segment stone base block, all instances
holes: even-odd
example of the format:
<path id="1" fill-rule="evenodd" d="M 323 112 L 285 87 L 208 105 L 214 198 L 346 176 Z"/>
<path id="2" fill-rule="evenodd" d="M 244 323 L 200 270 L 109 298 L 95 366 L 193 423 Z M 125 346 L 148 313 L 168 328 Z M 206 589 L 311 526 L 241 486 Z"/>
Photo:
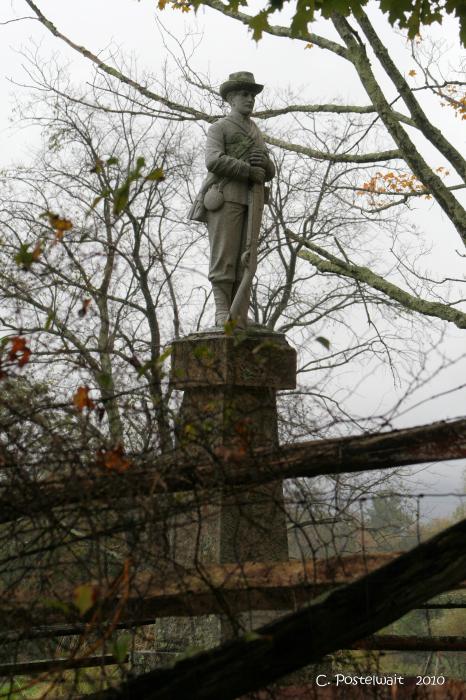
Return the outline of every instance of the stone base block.
<path id="1" fill-rule="evenodd" d="M 261 330 L 228 335 L 221 331 L 199 333 L 173 342 L 171 378 L 171 386 L 184 392 L 176 428 L 179 454 L 187 453 L 216 460 L 219 469 L 231 467 L 248 453 L 259 447 L 275 449 L 278 445 L 276 391 L 294 388 L 296 383 L 296 351 L 288 345 L 284 335 Z M 173 520 L 170 529 L 170 550 L 174 571 L 188 569 L 202 570 L 202 565 L 233 563 L 240 565 L 247 561 L 282 561 L 288 559 L 287 529 L 282 482 L 276 482 L 256 487 L 218 490 L 203 494 L 196 506 L 188 508 Z M 160 620 L 156 626 L 157 649 L 160 654 L 175 653 L 177 649 L 192 645 L 211 646 L 246 629 L 257 627 L 274 618 L 277 611 L 258 611 L 236 614 L 226 608 L 220 616 L 209 616 L 202 620 Z"/>
<path id="2" fill-rule="evenodd" d="M 287 342 L 283 334 L 263 332 L 257 333 L 246 332 L 227 335 L 223 333 L 198 333 L 173 342 L 171 381 L 174 387 L 178 389 L 207 386 L 267 387 L 279 390 L 296 388 L 296 352 Z"/>

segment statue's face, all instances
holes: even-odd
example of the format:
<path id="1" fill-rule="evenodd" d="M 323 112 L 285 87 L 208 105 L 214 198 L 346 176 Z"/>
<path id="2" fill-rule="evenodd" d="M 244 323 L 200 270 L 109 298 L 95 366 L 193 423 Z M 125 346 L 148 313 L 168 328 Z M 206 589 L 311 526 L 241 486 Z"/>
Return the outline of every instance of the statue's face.
<path id="1" fill-rule="evenodd" d="M 228 96 L 228 100 L 233 112 L 237 112 L 244 116 L 250 116 L 254 109 L 255 95 L 251 92 L 247 90 L 239 90 L 233 92 Z"/>

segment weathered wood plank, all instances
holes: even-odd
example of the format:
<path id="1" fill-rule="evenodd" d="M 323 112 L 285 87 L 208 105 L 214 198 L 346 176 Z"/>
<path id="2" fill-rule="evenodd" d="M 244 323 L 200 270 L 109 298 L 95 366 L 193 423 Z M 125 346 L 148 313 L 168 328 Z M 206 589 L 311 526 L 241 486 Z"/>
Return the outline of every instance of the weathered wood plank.
<path id="1" fill-rule="evenodd" d="M 13 663 L 8 663 L 0 664 L 0 677 L 12 677 L 20 675 L 33 675 L 47 672 L 51 673 L 69 670 L 102 666 L 113 665 L 125 663 L 129 660 L 127 655 L 124 661 L 118 661 L 111 653 L 106 655 L 75 658 L 45 659 Z"/>
<path id="2" fill-rule="evenodd" d="M 451 652 L 466 651 L 466 637 L 448 636 L 424 637 L 389 635 L 375 635 L 366 639 L 358 641 L 348 646 L 348 649 L 357 650 L 434 651 Z M 126 663 L 130 660 L 128 654 L 123 661 L 118 661 L 111 653 L 101 656 L 93 656 L 77 658 L 47 659 L 12 663 L 0 664 L 0 677 L 12 677 L 18 675 L 33 675 L 45 672 L 53 673 L 68 670 Z"/>
<path id="3" fill-rule="evenodd" d="M 244 694 L 268 685 L 283 676 L 309 664 L 316 663 L 329 653 L 345 648 L 393 622 L 417 606 L 455 585 L 466 577 L 466 520 L 463 520 L 386 565 L 348 585 L 331 592 L 305 608 L 262 627 L 254 634 L 232 640 L 216 648 L 182 660 L 169 669 L 148 672 L 126 682 L 117 689 L 111 689 L 88 696 L 88 700 L 120 700 L 136 697 L 140 700 L 214 700 L 232 700 Z"/>
<path id="4" fill-rule="evenodd" d="M 402 651 L 431 651 L 454 652 L 466 651 L 466 637 L 454 636 L 435 636 L 431 637 L 421 636 L 375 635 L 366 639 L 358 641 L 350 645 L 350 649 L 367 650 Z"/>
<path id="5" fill-rule="evenodd" d="M 399 553 L 379 553 L 364 555 L 352 555 L 325 560 L 276 562 L 265 563 L 257 562 L 210 566 L 197 573 L 174 579 L 165 578 L 161 580 L 154 574 L 147 573 L 138 575 L 132 583 L 118 622 L 120 628 L 149 624 L 159 617 L 181 617 L 223 613 L 228 609 L 232 614 L 252 610 L 295 610 L 305 605 L 324 591 L 347 584 L 395 560 Z M 0 618 L 2 622 L 0 641 L 4 643 L 20 639 L 45 638 L 92 632 L 92 628 L 87 621 L 95 617 L 102 624 L 111 617 L 122 602 L 119 596 L 106 597 L 83 618 L 64 610 L 41 606 L 40 601 L 32 600 L 27 591 L 19 590 L 0 606 Z M 73 591 L 57 592 L 57 600 L 70 603 Z M 466 584 L 459 581 L 456 587 Z"/>
<path id="6" fill-rule="evenodd" d="M 96 464 L 95 474 L 65 482 L 18 482 L 6 484 L 0 491 L 0 523 L 47 512 L 50 508 L 86 504 L 94 500 L 117 499 L 139 494 L 142 496 L 197 489 L 196 498 L 203 499 L 199 490 L 230 486 L 249 487 L 270 482 L 275 480 L 392 468 L 417 463 L 460 459 L 466 457 L 466 419 L 452 422 L 439 422 L 413 428 L 382 433 L 333 439 L 311 441 L 283 447 L 276 451 L 252 450 L 248 453 L 247 446 L 237 452 L 230 449 L 213 455 L 209 462 L 189 461 L 184 453 L 169 454 L 150 463 L 135 459 L 133 465 L 124 474 L 104 473 Z"/>

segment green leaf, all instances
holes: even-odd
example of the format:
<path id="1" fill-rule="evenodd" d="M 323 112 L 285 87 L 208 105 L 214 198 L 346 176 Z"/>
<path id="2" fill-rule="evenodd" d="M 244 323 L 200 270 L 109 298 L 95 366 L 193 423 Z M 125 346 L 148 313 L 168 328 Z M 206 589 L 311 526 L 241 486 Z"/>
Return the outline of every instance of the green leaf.
<path id="1" fill-rule="evenodd" d="M 33 252 L 29 250 L 30 243 L 24 243 L 20 245 L 19 252 L 14 256 L 14 260 L 18 266 L 21 266 L 24 270 L 29 270 L 31 266 L 35 259 Z"/>
<path id="2" fill-rule="evenodd" d="M 148 174 L 145 178 L 146 181 L 161 181 L 165 180 L 165 176 L 164 172 L 162 168 L 156 168 Z"/>
<path id="3" fill-rule="evenodd" d="M 136 165 L 135 169 L 131 171 L 124 182 L 114 191 L 114 199 L 113 210 L 115 215 L 117 216 L 124 210 L 128 203 L 129 199 L 131 183 L 141 177 L 141 171 L 145 166 L 146 162 L 144 157 L 141 156 L 136 159 Z M 150 173 L 149 174 L 146 179 L 160 180 L 164 178 L 163 171 L 159 168 Z"/>
<path id="4" fill-rule="evenodd" d="M 269 0 L 269 4 L 272 11 L 280 11 L 283 9 L 284 1 L 286 0 Z"/>
<path id="5" fill-rule="evenodd" d="M 290 26 L 291 36 L 298 37 L 306 35 L 308 29 L 308 25 L 314 18 L 315 5 L 314 0 L 298 0 L 296 7 L 296 11 L 294 15 Z M 340 1 L 344 3 L 344 0 Z"/>
<path id="6" fill-rule="evenodd" d="M 136 163 L 136 170 L 139 174 L 139 172 L 145 165 L 145 158 L 140 156 L 140 157 L 137 158 Z"/>
<path id="7" fill-rule="evenodd" d="M 159 356 L 156 361 L 157 361 L 157 364 L 163 364 L 164 361 L 171 355 L 172 351 L 172 346 L 168 346 Z"/>
<path id="8" fill-rule="evenodd" d="M 116 190 L 114 194 L 113 213 L 117 216 L 124 210 L 127 205 L 129 200 L 130 184 L 130 178 L 127 178 L 125 182 Z"/>
<path id="9" fill-rule="evenodd" d="M 44 330 L 49 330 L 55 318 L 55 312 L 52 310 L 50 310 L 47 316 L 46 322 L 44 326 Z"/>
<path id="10" fill-rule="evenodd" d="M 116 165 L 119 163 L 119 159 L 118 158 L 113 156 L 108 159 L 107 158 L 106 164 L 109 166 Z"/>
<path id="11" fill-rule="evenodd" d="M 258 42 L 262 37 L 263 32 L 269 28 L 268 17 L 268 10 L 263 10 L 249 20 L 249 25 L 252 31 L 252 37 L 254 41 Z"/>
<path id="12" fill-rule="evenodd" d="M 235 12 L 237 12 L 240 6 L 247 6 L 247 0 L 229 0 L 228 5 L 228 7 L 232 9 Z M 202 3 L 201 2 L 200 0 L 196 0 L 195 5 L 197 4 L 198 6 Z"/>
<path id="13" fill-rule="evenodd" d="M 103 198 L 103 196 L 102 195 L 98 195 L 93 201 L 90 207 L 90 211 L 92 211 L 99 203 Z"/>
<path id="14" fill-rule="evenodd" d="M 111 649 L 114 656 L 118 663 L 124 663 L 126 660 L 131 641 L 131 635 L 128 633 L 124 633 L 119 636 L 114 642 Z"/>
<path id="15" fill-rule="evenodd" d="M 419 35 L 420 25 L 420 14 L 417 8 L 413 10 L 413 11 L 409 17 L 405 25 L 408 29 L 408 38 L 413 40 L 418 33 Z"/>
<path id="16" fill-rule="evenodd" d="M 326 348 L 326 350 L 330 350 L 330 341 L 326 338 L 322 336 L 319 336 L 314 339 Z"/>
<path id="17" fill-rule="evenodd" d="M 106 188 L 94 199 L 90 207 L 90 211 L 92 211 L 99 204 L 101 200 L 109 196 L 111 192 L 110 189 Z"/>
<path id="18" fill-rule="evenodd" d="M 73 603 L 78 609 L 81 615 L 83 615 L 94 605 L 95 601 L 95 594 L 96 592 L 94 586 L 90 584 L 83 584 L 75 588 L 73 596 Z"/>
<path id="19" fill-rule="evenodd" d="M 225 335 L 230 336 L 232 336 L 234 331 L 237 324 L 237 320 L 235 319 L 230 319 L 224 323 L 224 329 Z"/>

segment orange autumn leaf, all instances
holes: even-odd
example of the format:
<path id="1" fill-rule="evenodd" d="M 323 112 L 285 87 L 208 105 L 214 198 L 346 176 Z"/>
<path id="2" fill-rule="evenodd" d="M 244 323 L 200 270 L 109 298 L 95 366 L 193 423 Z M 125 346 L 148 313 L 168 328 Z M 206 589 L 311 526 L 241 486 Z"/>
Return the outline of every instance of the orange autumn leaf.
<path id="1" fill-rule="evenodd" d="M 98 465 L 106 469 L 120 473 L 125 472 L 131 465 L 131 461 L 125 457 L 122 445 L 120 443 L 116 448 L 109 450 L 102 449 L 97 452 L 97 461 Z"/>
<path id="2" fill-rule="evenodd" d="M 55 231 L 55 241 L 57 242 L 62 240 L 65 232 L 71 229 L 73 225 L 70 220 L 64 219 L 59 219 L 53 223 L 55 223 L 54 229 Z"/>
<path id="3" fill-rule="evenodd" d="M 460 88 L 454 85 L 449 85 L 444 89 L 439 90 L 439 94 L 445 99 L 441 103 L 441 107 L 448 106 L 455 111 L 455 117 L 459 117 L 463 120 L 466 120 L 466 93 Z"/>
<path id="4" fill-rule="evenodd" d="M 411 78 L 412 77 L 416 76 L 417 74 L 416 70 L 412 69 L 408 72 L 408 74 Z"/>
<path id="5" fill-rule="evenodd" d="M 50 211 L 46 211 L 40 216 L 48 219 L 50 226 L 54 229 L 55 235 L 55 242 L 62 240 L 65 231 L 68 231 L 73 228 L 73 223 L 69 219 L 60 216 Z"/>
<path id="6" fill-rule="evenodd" d="M 80 386 L 77 390 L 73 397 L 73 403 L 76 409 L 81 412 L 86 408 L 90 411 L 95 408 L 95 404 L 93 400 L 89 397 L 89 386 Z"/>
<path id="7" fill-rule="evenodd" d="M 72 222 L 68 219 L 53 215 L 49 219 L 51 225 L 57 233 L 61 232 L 62 233 L 71 229 L 73 226 Z"/>
<path id="8" fill-rule="evenodd" d="M 8 359 L 12 362 L 17 362 L 18 366 L 22 367 L 28 363 L 30 358 L 31 352 L 29 348 L 26 344 L 26 339 L 19 336 L 15 336 L 9 339 L 11 346 L 10 350 L 8 354 Z"/>
<path id="9" fill-rule="evenodd" d="M 359 196 L 367 195 L 371 203 L 375 205 L 375 199 L 374 195 L 382 195 L 388 193 L 422 195 L 425 199 L 430 198 L 425 186 L 413 173 L 402 173 L 398 174 L 390 171 L 385 173 L 381 172 L 377 172 L 366 182 L 359 188 L 356 194 Z M 446 177 L 449 173 L 445 168 L 441 167 L 435 171 Z"/>

